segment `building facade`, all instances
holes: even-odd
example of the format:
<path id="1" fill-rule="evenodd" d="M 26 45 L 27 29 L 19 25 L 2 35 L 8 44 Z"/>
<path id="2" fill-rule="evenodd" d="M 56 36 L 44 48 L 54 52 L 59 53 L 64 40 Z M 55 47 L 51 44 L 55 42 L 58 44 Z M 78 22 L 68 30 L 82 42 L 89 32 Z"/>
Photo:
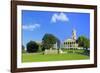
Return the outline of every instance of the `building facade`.
<path id="1" fill-rule="evenodd" d="M 78 49 L 78 43 L 76 41 L 77 37 L 76 34 L 76 30 L 74 30 L 76 29 L 72 30 L 72 37 L 68 39 L 65 40 L 63 44 L 63 48 L 70 49 Z"/>

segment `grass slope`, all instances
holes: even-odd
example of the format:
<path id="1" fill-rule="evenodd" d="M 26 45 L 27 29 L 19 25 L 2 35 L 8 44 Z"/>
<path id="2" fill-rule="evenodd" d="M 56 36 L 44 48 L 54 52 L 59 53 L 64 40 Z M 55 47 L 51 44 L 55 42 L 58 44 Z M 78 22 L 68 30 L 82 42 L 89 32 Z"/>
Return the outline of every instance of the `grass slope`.
<path id="1" fill-rule="evenodd" d="M 22 56 L 22 62 L 37 62 L 50 61 L 55 61 L 68 60 L 80 60 L 89 59 L 89 56 L 78 54 L 74 53 L 60 54 L 51 54 L 45 55 L 41 54 L 27 53 L 23 53 Z"/>

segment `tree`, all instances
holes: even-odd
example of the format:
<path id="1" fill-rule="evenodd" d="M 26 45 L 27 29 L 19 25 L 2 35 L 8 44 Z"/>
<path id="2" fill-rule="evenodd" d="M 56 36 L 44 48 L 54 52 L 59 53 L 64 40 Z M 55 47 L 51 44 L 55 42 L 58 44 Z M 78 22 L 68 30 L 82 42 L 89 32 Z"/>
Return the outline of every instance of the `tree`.
<path id="1" fill-rule="evenodd" d="M 83 53 L 83 54 L 88 55 L 90 54 L 90 50 L 87 49 L 90 47 L 90 40 L 84 36 L 80 36 L 78 39 L 78 42 L 79 46 L 84 48 L 85 49 Z"/>
<path id="2" fill-rule="evenodd" d="M 86 51 L 89 47 L 90 49 L 90 40 L 89 39 L 85 39 L 84 44 L 85 42 L 84 47 L 85 49 L 86 47 Z"/>
<path id="3" fill-rule="evenodd" d="M 90 50 L 87 49 L 91 46 L 90 45 L 89 39 L 87 39 L 83 42 L 85 43 L 84 46 L 85 49 L 84 54 L 86 55 L 90 55 Z"/>
<path id="4" fill-rule="evenodd" d="M 84 47 L 84 43 L 85 37 L 84 36 L 80 36 L 78 39 L 78 44 L 80 47 Z"/>
<path id="5" fill-rule="evenodd" d="M 90 47 L 90 40 L 84 36 L 80 36 L 78 39 L 78 42 L 79 46 L 84 48 L 87 49 Z"/>
<path id="6" fill-rule="evenodd" d="M 57 41 L 57 39 L 54 35 L 50 34 L 45 34 L 42 39 L 42 46 L 43 50 L 52 48 L 53 46 Z"/>
<path id="7" fill-rule="evenodd" d="M 25 50 L 25 48 L 23 44 L 22 46 L 22 50 Z"/>
<path id="8" fill-rule="evenodd" d="M 22 53 L 25 53 L 25 48 L 23 44 L 22 47 Z"/>
<path id="9" fill-rule="evenodd" d="M 39 46 L 35 41 L 31 41 L 27 43 L 27 51 L 28 53 L 37 52 L 39 48 Z"/>

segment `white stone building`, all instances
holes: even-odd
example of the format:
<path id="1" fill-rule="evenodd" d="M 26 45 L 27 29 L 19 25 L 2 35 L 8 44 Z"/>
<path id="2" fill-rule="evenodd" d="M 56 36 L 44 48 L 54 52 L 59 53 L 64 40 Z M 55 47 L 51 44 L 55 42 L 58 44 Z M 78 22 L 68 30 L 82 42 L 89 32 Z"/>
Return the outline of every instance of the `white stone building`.
<path id="1" fill-rule="evenodd" d="M 63 44 L 63 48 L 69 49 L 73 48 L 74 49 L 78 49 L 78 43 L 76 41 L 77 36 L 76 35 L 76 30 L 74 30 L 76 29 L 72 30 L 72 37 L 68 39 L 65 40 Z"/>

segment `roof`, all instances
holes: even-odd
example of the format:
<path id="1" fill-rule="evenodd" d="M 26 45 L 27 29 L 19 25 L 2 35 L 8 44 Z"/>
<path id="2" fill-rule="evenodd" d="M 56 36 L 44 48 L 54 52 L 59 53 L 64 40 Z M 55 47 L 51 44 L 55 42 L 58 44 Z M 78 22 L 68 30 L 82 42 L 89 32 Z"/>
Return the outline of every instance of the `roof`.
<path id="1" fill-rule="evenodd" d="M 63 42 L 74 42 L 76 41 L 72 39 L 68 39 Z"/>

